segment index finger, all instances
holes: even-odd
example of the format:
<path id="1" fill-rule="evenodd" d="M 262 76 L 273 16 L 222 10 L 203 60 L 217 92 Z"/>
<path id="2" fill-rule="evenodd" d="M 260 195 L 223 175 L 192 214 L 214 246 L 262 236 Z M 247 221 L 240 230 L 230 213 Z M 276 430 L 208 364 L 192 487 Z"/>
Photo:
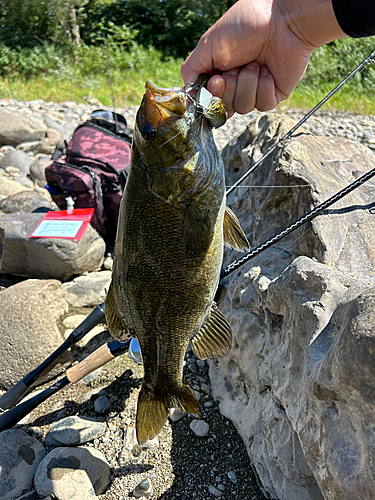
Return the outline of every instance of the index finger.
<path id="1" fill-rule="evenodd" d="M 209 73 L 212 69 L 212 67 L 208 68 L 201 63 L 200 59 L 198 45 L 187 58 L 183 64 L 182 64 L 180 72 L 185 84 L 188 83 L 195 83 L 200 75 L 205 73 Z"/>

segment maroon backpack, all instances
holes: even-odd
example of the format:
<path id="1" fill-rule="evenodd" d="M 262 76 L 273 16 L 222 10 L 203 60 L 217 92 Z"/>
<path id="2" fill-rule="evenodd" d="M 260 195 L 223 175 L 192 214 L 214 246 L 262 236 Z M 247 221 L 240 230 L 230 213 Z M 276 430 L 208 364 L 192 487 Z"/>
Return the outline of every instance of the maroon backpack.
<path id="1" fill-rule="evenodd" d="M 56 204 L 63 210 L 68 209 L 69 197 L 73 199 L 75 208 L 94 208 L 94 213 L 91 223 L 109 245 L 114 244 L 120 202 L 125 184 L 130 161 L 131 147 L 131 134 L 126 125 L 125 118 L 121 115 L 107 111 L 98 110 L 91 114 L 89 120 L 77 127 L 70 142 L 66 146 L 66 151 L 60 149 L 55 152 L 53 163 L 46 168 L 47 188 Z"/>

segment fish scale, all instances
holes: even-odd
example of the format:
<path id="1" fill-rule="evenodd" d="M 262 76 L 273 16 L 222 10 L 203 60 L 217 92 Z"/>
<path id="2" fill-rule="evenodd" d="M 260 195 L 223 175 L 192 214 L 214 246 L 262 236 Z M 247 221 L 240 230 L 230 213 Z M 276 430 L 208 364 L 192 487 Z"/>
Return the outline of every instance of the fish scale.
<path id="1" fill-rule="evenodd" d="M 229 235 L 231 246 L 246 248 L 248 243 L 234 215 L 226 216 L 224 170 L 222 161 L 214 142 L 210 123 L 191 97 L 187 98 L 184 89 L 160 89 L 147 82 L 146 92 L 136 118 L 133 139 L 131 163 L 125 191 L 121 202 L 111 284 L 106 303 L 107 324 L 112 335 L 123 340 L 129 336 L 136 337 L 139 343 L 144 367 L 144 377 L 138 401 L 136 426 L 138 442 L 142 443 L 156 436 L 166 421 L 171 407 L 200 416 L 200 410 L 193 392 L 183 377 L 183 362 L 188 343 L 192 340 L 193 349 L 204 358 L 224 355 L 230 349 L 231 335 L 229 325 L 213 303 L 222 264 L 224 235 Z M 214 111 L 209 108 L 211 117 L 217 121 L 217 113 L 226 112 L 216 99 Z M 231 228 L 225 232 L 225 220 Z M 191 92 L 195 96 L 199 87 Z"/>

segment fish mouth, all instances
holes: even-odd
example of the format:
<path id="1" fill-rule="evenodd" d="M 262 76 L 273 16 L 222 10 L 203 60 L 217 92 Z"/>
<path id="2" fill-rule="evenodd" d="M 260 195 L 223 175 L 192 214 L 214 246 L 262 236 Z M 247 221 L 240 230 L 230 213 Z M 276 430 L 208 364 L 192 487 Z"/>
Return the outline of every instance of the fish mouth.
<path id="1" fill-rule="evenodd" d="M 139 118 L 139 126 L 141 130 L 146 125 L 150 125 L 157 130 L 162 126 L 169 125 L 175 121 L 183 117 L 187 109 L 186 96 L 182 88 L 178 88 L 166 89 L 161 87 L 157 87 L 149 81 L 146 83 L 146 87 L 141 106 L 141 112 Z"/>

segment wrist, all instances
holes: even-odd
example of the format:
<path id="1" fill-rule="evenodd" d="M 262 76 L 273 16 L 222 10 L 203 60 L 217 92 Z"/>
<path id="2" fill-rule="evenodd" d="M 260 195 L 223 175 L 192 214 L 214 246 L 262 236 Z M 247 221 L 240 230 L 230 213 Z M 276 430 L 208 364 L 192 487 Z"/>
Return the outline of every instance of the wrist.
<path id="1" fill-rule="evenodd" d="M 332 0 L 280 0 L 279 3 L 285 20 L 288 26 L 298 38 L 306 44 L 312 50 L 336 39 L 343 38 L 347 36 L 341 28 L 336 18 L 332 4 Z"/>

